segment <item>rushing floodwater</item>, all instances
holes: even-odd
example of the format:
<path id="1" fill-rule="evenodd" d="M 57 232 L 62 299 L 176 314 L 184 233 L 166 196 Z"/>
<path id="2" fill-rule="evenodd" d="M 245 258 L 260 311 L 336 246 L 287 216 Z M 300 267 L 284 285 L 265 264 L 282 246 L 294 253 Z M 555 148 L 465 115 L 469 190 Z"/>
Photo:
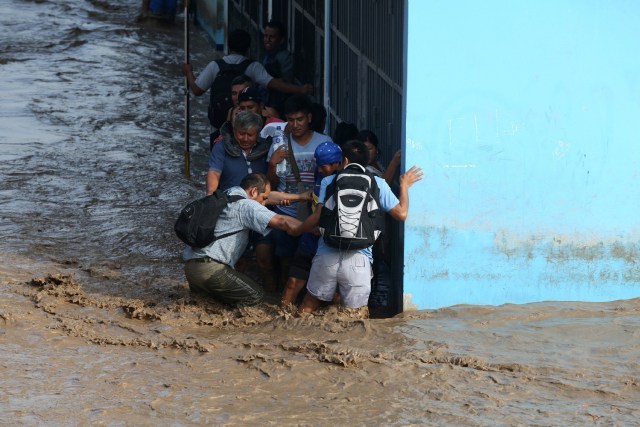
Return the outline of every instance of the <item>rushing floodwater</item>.
<path id="1" fill-rule="evenodd" d="M 495 307 L 460 306 L 436 311 L 413 312 L 391 319 L 360 319 L 332 308 L 315 316 L 296 317 L 270 304 L 234 310 L 189 294 L 179 257 L 180 246 L 171 229 L 177 212 L 184 203 L 202 193 L 207 156 L 206 97 L 192 101 L 192 180 L 183 178 L 183 82 L 178 66 L 183 57 L 181 26 L 136 23 L 139 1 L 2 0 L 0 6 L 0 297 L 0 425 L 475 425 L 638 425 L 640 397 L 640 300 L 605 303 L 549 303 Z M 194 69 L 200 70 L 213 55 L 202 35 L 193 29 Z"/>

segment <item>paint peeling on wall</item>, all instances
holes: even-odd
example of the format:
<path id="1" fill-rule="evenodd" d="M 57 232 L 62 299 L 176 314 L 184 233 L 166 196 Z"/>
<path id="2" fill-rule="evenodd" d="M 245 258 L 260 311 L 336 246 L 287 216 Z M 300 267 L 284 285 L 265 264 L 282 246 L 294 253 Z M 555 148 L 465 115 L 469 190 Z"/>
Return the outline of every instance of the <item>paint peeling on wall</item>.
<path id="1" fill-rule="evenodd" d="M 419 309 L 420 308 L 416 305 L 412 303 L 412 295 L 410 294 L 404 294 L 403 297 L 403 311 L 414 311 Z"/>
<path id="2" fill-rule="evenodd" d="M 636 144 L 640 89 L 636 76 L 640 75 L 640 26 L 636 24 L 640 3 L 616 0 L 605 3 L 533 2 L 525 5 L 503 0 L 489 0 L 490 5 L 466 0 L 438 3 L 409 0 L 408 7 L 404 169 L 414 164 L 424 168 L 425 178 L 410 189 L 410 213 L 405 224 L 405 261 L 404 292 L 411 295 L 411 302 L 421 308 L 436 308 L 456 304 L 495 304 L 556 300 L 606 301 L 640 296 L 640 222 L 638 218 L 640 144 Z M 511 35 L 497 39 L 497 32 Z"/>
<path id="3" fill-rule="evenodd" d="M 608 300 L 635 297 L 638 293 L 633 289 L 640 284 L 640 241 L 633 233 L 626 238 L 597 239 L 592 235 L 555 235 L 535 234 L 527 236 L 504 231 L 483 231 L 466 228 L 428 227 L 412 224 L 406 228 L 405 281 L 410 284 L 413 304 L 423 308 L 433 308 L 462 303 L 501 304 L 507 302 L 519 303 L 533 301 L 540 295 L 553 295 L 556 300 Z"/>

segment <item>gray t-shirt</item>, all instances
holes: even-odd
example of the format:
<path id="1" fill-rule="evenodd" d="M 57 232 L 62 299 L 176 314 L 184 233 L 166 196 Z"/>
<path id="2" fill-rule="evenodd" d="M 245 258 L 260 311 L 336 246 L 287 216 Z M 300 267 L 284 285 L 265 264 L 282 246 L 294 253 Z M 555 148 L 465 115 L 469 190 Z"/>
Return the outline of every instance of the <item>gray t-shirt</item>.
<path id="1" fill-rule="evenodd" d="M 242 231 L 215 241 L 207 247 L 201 248 L 193 248 L 187 245 L 182 254 L 185 262 L 191 259 L 209 257 L 233 268 L 247 247 L 249 240 L 249 229 L 265 235 L 271 230 L 267 225 L 276 214 L 256 201 L 249 198 L 230 203 L 222 212 L 216 224 L 215 235 L 219 235 L 240 230 Z M 232 187 L 227 191 L 227 195 L 238 195 L 246 198 L 247 194 L 241 187 Z"/>
<path id="2" fill-rule="evenodd" d="M 273 78 L 266 70 L 262 64 L 254 60 L 245 70 L 245 74 L 253 80 L 255 84 L 266 87 Z M 205 91 L 211 87 L 219 71 L 219 66 L 215 61 L 211 61 L 198 76 L 195 82 L 198 87 Z M 223 57 L 222 59 L 229 64 L 238 64 L 247 58 L 241 55 L 236 54 L 232 54 Z"/>

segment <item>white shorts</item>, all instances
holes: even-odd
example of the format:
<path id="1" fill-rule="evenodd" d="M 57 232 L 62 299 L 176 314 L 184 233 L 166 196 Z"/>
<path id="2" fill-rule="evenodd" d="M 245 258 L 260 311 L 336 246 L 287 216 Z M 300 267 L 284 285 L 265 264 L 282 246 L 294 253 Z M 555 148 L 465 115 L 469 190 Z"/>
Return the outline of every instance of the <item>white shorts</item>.
<path id="1" fill-rule="evenodd" d="M 342 305 L 348 308 L 359 308 L 367 305 L 371 290 L 372 270 L 368 256 L 358 252 L 346 251 L 345 252 L 316 255 L 313 260 L 307 285 L 308 292 L 313 296 L 322 301 L 331 301 L 337 289 L 339 290 Z"/>

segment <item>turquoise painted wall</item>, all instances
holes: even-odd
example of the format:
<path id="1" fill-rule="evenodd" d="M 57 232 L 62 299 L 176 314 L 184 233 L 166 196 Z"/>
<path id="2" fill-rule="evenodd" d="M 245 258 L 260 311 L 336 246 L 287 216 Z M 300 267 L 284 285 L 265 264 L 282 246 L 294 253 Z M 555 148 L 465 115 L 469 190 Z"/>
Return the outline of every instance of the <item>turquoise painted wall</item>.
<path id="1" fill-rule="evenodd" d="M 640 142 L 640 2 L 619 0 L 599 1 L 562 1 L 454 0 L 447 2 L 408 0 L 405 161 L 425 168 L 425 179 L 410 190 L 411 204 L 405 231 L 404 309 L 441 307 L 457 304 L 496 304 L 556 300 L 600 301 L 640 297 Z"/>

